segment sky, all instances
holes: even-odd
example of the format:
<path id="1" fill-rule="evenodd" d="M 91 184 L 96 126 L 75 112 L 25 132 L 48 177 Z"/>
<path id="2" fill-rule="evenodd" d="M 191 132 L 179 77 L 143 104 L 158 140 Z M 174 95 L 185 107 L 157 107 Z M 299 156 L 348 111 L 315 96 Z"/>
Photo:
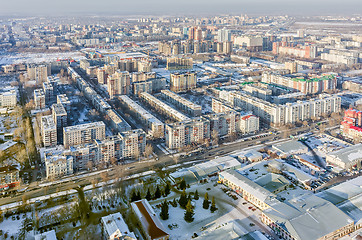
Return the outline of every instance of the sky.
<path id="1" fill-rule="evenodd" d="M 86 14 L 149 14 L 161 15 L 206 14 L 224 13 L 235 14 L 243 13 L 252 14 L 269 14 L 312 15 L 322 15 L 331 14 L 335 15 L 358 14 L 362 14 L 362 0 L 265 0 L 170 0 L 75 0 L 0 0 L 0 15 L 10 15 L 15 14 L 31 16 L 32 15 L 63 15 Z"/>

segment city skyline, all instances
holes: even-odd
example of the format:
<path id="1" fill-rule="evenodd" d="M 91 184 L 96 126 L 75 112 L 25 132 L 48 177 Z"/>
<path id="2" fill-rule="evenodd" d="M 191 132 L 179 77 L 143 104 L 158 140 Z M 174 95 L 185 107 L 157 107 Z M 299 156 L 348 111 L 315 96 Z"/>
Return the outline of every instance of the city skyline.
<path id="1" fill-rule="evenodd" d="M 0 10 L 0 14 L 5 15 L 24 15 L 28 16 L 35 15 L 70 15 L 105 14 L 144 15 L 148 14 L 161 15 L 169 14 L 172 15 L 182 15 L 187 14 L 191 15 L 198 14 L 233 14 L 237 13 L 260 14 L 316 15 L 330 14 L 334 15 L 339 14 L 361 14 L 362 2 L 357 0 L 335 1 L 331 1 L 319 0 L 315 1 L 309 0 L 304 1 L 292 2 L 285 0 L 270 1 L 264 0 L 258 0 L 253 2 L 232 0 L 220 1 L 211 1 L 200 0 L 194 1 L 188 0 L 180 2 L 171 2 L 163 0 L 150 1 L 140 0 L 130 2 L 110 0 L 100 1 L 90 1 L 80 0 L 75 2 L 69 0 L 61 1 L 53 1 L 37 0 L 31 1 L 19 0 L 3 2 Z"/>

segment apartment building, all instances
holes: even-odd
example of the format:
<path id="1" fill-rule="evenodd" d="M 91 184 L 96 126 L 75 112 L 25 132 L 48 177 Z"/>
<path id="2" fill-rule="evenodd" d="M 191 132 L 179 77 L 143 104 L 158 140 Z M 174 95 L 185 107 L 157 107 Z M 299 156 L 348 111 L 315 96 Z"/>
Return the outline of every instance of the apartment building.
<path id="1" fill-rule="evenodd" d="M 173 108 L 168 105 L 155 97 L 148 93 L 144 92 L 140 94 L 141 99 L 146 103 L 156 110 L 158 112 L 175 120 L 176 121 L 186 121 L 190 120 L 190 118 Z"/>
<path id="2" fill-rule="evenodd" d="M 135 129 L 128 131 L 119 133 L 119 136 L 122 142 L 122 158 L 124 159 L 133 158 L 137 158 L 142 155 L 145 151 L 146 145 L 146 133 L 141 129 Z"/>
<path id="3" fill-rule="evenodd" d="M 45 96 L 45 100 L 46 104 L 50 105 L 49 104 L 53 101 L 54 92 L 54 89 L 51 83 L 47 82 L 43 82 L 43 88 Z"/>
<path id="4" fill-rule="evenodd" d="M 43 142 L 44 147 L 52 147 L 57 145 L 57 128 L 52 115 L 47 115 L 49 116 L 43 116 L 41 119 L 41 134 Z"/>
<path id="5" fill-rule="evenodd" d="M 167 58 L 167 64 L 166 66 L 167 70 L 188 70 L 193 68 L 193 62 L 192 58 L 176 57 L 169 57 L 171 58 Z"/>
<path id="6" fill-rule="evenodd" d="M 318 56 L 317 51 L 317 47 L 315 46 L 310 45 L 304 46 L 296 46 L 292 43 L 284 42 L 274 42 L 273 45 L 273 53 L 276 54 L 281 54 L 294 56 L 302 58 L 306 58 L 308 59 L 315 58 Z"/>
<path id="7" fill-rule="evenodd" d="M 320 93 L 324 92 L 328 90 L 335 90 L 337 86 L 337 79 L 335 75 L 326 75 L 306 77 L 300 76 L 288 75 L 284 76 L 282 75 L 269 72 L 264 72 L 262 76 L 262 81 L 268 83 L 276 84 L 291 88 L 301 92 L 305 94 L 313 94 Z"/>
<path id="8" fill-rule="evenodd" d="M 50 152 L 46 152 L 44 155 L 44 160 L 46 172 L 46 177 L 49 179 L 54 179 L 73 174 L 73 157 L 71 156 L 63 156 L 65 155 Z"/>
<path id="9" fill-rule="evenodd" d="M 251 114 L 247 114 L 249 115 L 242 115 L 240 118 L 239 128 L 241 133 L 243 134 L 254 133 L 258 131 L 259 131 L 259 117 L 256 116 Z"/>
<path id="10" fill-rule="evenodd" d="M 235 134 L 241 130 L 239 129 L 240 123 L 240 112 L 230 111 L 228 112 L 218 113 L 206 115 L 202 116 L 210 122 L 210 132 L 212 135 L 215 131 L 217 133 L 219 137 Z"/>
<path id="11" fill-rule="evenodd" d="M 71 146 L 87 143 L 91 143 L 92 141 L 96 139 L 101 140 L 105 138 L 105 124 L 101 121 L 97 122 L 95 122 L 66 127 L 63 128 L 63 136 L 64 146 L 65 148 L 69 148 Z"/>
<path id="12" fill-rule="evenodd" d="M 163 98 L 177 107 L 188 114 L 194 117 L 200 116 L 202 113 L 202 108 L 201 106 L 196 104 L 173 92 L 168 90 L 161 90 L 161 95 Z"/>
<path id="13" fill-rule="evenodd" d="M 13 89 L 14 90 L 11 90 L 3 92 L 0 93 L 0 106 L 3 107 L 15 107 L 17 104 L 17 91 Z"/>
<path id="14" fill-rule="evenodd" d="M 166 79 L 164 78 L 154 78 L 143 81 L 133 83 L 133 94 L 136 96 L 143 92 L 151 93 L 160 91 L 161 90 L 166 88 Z"/>
<path id="15" fill-rule="evenodd" d="M 61 104 L 53 104 L 52 107 L 52 115 L 56 126 L 58 131 L 62 131 L 63 128 L 67 126 L 67 113 L 63 105 Z"/>
<path id="16" fill-rule="evenodd" d="M 179 92 L 188 91 L 193 89 L 196 88 L 197 78 L 196 73 L 194 72 L 187 72 L 183 73 L 171 73 L 170 78 L 170 90 L 175 92 Z"/>
<path id="17" fill-rule="evenodd" d="M 2 190 L 6 190 L 17 186 L 20 185 L 19 169 L 13 166 L 2 166 L 4 167 L 0 167 L 0 189 Z"/>
<path id="18" fill-rule="evenodd" d="M 118 131 L 118 132 L 122 132 L 131 130 L 131 126 L 114 110 L 112 109 L 110 109 L 106 111 L 106 114 L 110 119 L 112 127 Z"/>
<path id="19" fill-rule="evenodd" d="M 65 109 L 67 113 L 70 113 L 71 107 L 71 103 L 69 99 L 66 94 L 59 94 L 61 95 L 57 95 L 57 104 L 62 104 Z"/>
<path id="20" fill-rule="evenodd" d="M 34 92 L 34 100 L 35 108 L 37 109 L 41 109 L 45 108 L 46 104 L 45 106 L 45 94 L 43 90 L 44 89 L 35 89 Z"/>
<path id="21" fill-rule="evenodd" d="M 230 103 L 226 101 L 223 99 L 216 98 L 212 98 L 212 111 L 216 113 L 219 113 L 233 111 L 240 111 L 242 110 L 238 107 L 234 106 Z"/>
<path id="22" fill-rule="evenodd" d="M 129 95 L 130 93 L 130 77 L 129 72 L 125 71 L 116 71 L 115 73 L 109 76 L 108 77 L 107 82 L 108 92 L 110 96 L 110 98 L 114 98 L 115 96 L 124 95 Z"/>
<path id="23" fill-rule="evenodd" d="M 121 102 L 121 104 L 129 109 L 137 119 L 139 119 L 145 127 L 147 127 L 148 131 L 153 137 L 158 138 L 163 137 L 164 133 L 164 123 L 163 123 L 142 107 L 134 101 L 127 96 L 123 95 L 118 97 Z"/>
<path id="24" fill-rule="evenodd" d="M 156 78 L 157 76 L 158 75 L 154 72 L 136 72 L 132 73 L 132 82 L 141 82 L 146 81 L 150 79 Z"/>
<path id="25" fill-rule="evenodd" d="M 180 149 L 189 145 L 193 144 L 197 145 L 209 140 L 210 138 L 210 121 L 204 118 L 198 118 L 182 122 L 178 122 L 171 124 L 166 125 L 165 130 L 165 138 L 166 146 L 171 149 Z"/>
<path id="26" fill-rule="evenodd" d="M 362 142 L 362 111 L 357 110 L 352 108 L 345 111 L 344 118 L 342 122 L 340 127 L 341 131 L 345 137 L 353 140 L 356 142 Z"/>
<path id="27" fill-rule="evenodd" d="M 38 83 L 46 82 L 48 76 L 51 75 L 51 66 L 49 65 L 37 65 L 33 64 L 27 66 L 27 73 L 30 80 L 34 80 Z"/>
<path id="28" fill-rule="evenodd" d="M 249 95 L 241 91 L 237 92 L 233 91 L 219 91 L 219 97 L 246 111 L 250 111 L 257 116 L 266 122 L 275 125 L 281 125 L 289 123 L 293 123 L 313 118 L 318 118 L 325 114 L 330 114 L 334 112 L 339 112 L 341 109 L 341 98 L 335 95 L 321 94 L 317 98 L 304 101 L 299 101 L 282 105 L 273 104 L 258 98 Z"/>

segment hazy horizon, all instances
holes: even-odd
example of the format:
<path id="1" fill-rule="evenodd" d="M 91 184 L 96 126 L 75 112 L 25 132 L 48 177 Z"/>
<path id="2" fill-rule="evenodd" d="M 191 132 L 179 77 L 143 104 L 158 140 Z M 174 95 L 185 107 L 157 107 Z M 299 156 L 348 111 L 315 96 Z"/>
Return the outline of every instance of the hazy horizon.
<path id="1" fill-rule="evenodd" d="M 273 15 L 277 14 L 302 15 L 331 15 L 362 14 L 362 0 L 346 0 L 342 2 L 335 0 L 307 0 L 303 1 L 279 0 L 254 0 L 253 2 L 242 0 L 225 0 L 221 1 L 193 0 L 175 1 L 157 0 L 153 1 L 141 0 L 130 1 L 104 0 L 100 1 L 90 0 L 76 0 L 78 1 L 65 0 L 61 1 L 57 0 L 34 0 L 30 1 L 24 0 L 15 0 L 3 2 L 0 11 L 0 15 L 23 15 L 27 16 L 36 15 L 77 15 L 98 14 L 102 15 L 106 14 L 145 15 L 157 15 L 212 14 L 218 13 L 221 14 L 237 14 L 241 13 L 254 14 L 269 14 Z"/>

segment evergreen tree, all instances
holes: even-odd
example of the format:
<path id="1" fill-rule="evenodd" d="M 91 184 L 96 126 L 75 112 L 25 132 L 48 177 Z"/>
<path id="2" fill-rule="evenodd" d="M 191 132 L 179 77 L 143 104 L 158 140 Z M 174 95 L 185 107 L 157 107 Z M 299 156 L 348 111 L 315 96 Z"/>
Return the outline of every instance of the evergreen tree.
<path id="1" fill-rule="evenodd" d="M 179 185 L 179 188 L 182 190 L 186 189 L 186 182 L 184 178 L 183 178 Z"/>
<path id="2" fill-rule="evenodd" d="M 216 211 L 217 209 L 215 203 L 215 199 L 213 195 L 210 209 L 212 213 Z"/>
<path id="3" fill-rule="evenodd" d="M 150 189 L 148 189 L 145 199 L 146 198 L 149 202 L 152 198 L 152 196 L 150 192 Z"/>
<path id="4" fill-rule="evenodd" d="M 192 198 L 191 191 L 188 196 L 188 200 L 187 198 L 188 201 L 192 201 Z"/>
<path id="5" fill-rule="evenodd" d="M 187 196 L 185 190 L 183 190 L 183 192 L 181 194 L 179 201 L 180 207 L 185 208 L 187 204 Z"/>
<path id="6" fill-rule="evenodd" d="M 157 199 L 161 197 L 161 192 L 158 185 L 157 186 L 155 193 L 155 198 Z"/>
<path id="7" fill-rule="evenodd" d="M 137 195 L 135 191 L 133 191 L 131 197 L 131 202 L 137 201 Z"/>
<path id="8" fill-rule="evenodd" d="M 162 203 L 161 207 L 161 211 L 160 216 L 162 220 L 167 220 L 169 217 L 169 212 L 168 214 L 169 209 L 167 201 L 166 200 Z"/>
<path id="9" fill-rule="evenodd" d="M 177 207 L 177 203 L 176 198 L 174 198 L 172 206 L 173 205 L 175 207 Z"/>
<path id="10" fill-rule="evenodd" d="M 136 200 L 137 198 L 137 200 L 141 200 L 141 194 L 139 190 L 138 189 L 137 196 Z"/>
<path id="11" fill-rule="evenodd" d="M 194 199 L 197 200 L 199 199 L 199 195 L 197 190 L 196 190 L 194 195 Z"/>
<path id="12" fill-rule="evenodd" d="M 191 206 L 191 201 L 188 201 L 187 206 L 186 204 L 186 209 L 184 217 L 185 221 L 190 223 L 191 222 L 194 220 L 193 215 L 194 217 L 194 212 L 192 204 Z"/>
<path id="13" fill-rule="evenodd" d="M 165 192 L 165 196 L 168 196 L 169 195 L 171 191 L 171 187 L 169 182 L 167 182 L 166 185 L 164 192 Z"/>
<path id="14" fill-rule="evenodd" d="M 208 193 L 205 193 L 203 204 L 203 208 L 206 209 L 210 208 L 209 207 L 209 202 Z"/>

